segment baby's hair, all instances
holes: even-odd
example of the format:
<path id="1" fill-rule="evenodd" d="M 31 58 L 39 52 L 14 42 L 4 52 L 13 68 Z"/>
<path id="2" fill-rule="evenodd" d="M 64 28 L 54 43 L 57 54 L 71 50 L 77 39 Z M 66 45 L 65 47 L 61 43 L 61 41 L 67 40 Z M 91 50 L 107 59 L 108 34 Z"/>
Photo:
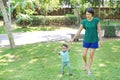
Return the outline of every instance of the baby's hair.
<path id="1" fill-rule="evenodd" d="M 62 46 L 66 46 L 64 47 L 68 48 L 68 45 L 66 44 L 62 44 Z"/>

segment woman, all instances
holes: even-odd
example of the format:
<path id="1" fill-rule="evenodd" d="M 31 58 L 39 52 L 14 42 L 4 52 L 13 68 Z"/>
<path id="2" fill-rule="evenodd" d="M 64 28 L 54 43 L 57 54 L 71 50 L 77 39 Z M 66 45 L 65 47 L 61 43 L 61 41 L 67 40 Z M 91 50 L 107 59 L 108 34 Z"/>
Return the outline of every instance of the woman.
<path id="1" fill-rule="evenodd" d="M 92 74 L 91 73 L 91 69 L 90 71 L 91 65 L 92 63 L 94 58 L 94 54 L 97 47 L 98 48 L 100 44 L 101 47 L 102 45 L 102 40 L 101 42 L 102 39 L 101 34 L 101 30 L 100 25 L 99 18 L 93 17 L 94 13 L 94 12 L 93 8 L 88 8 L 85 10 L 86 18 L 87 19 L 83 19 L 77 33 L 75 35 L 71 40 L 70 42 L 73 42 L 75 38 L 76 38 L 79 33 L 80 35 L 80 32 L 84 29 L 85 29 L 85 33 L 83 43 L 83 55 L 82 55 L 84 63 L 83 68 L 85 71 L 87 66 L 88 68 L 87 67 L 88 75 Z M 89 53 L 90 57 L 90 59 L 87 64 L 87 53 L 89 48 L 90 50 L 90 55 Z M 99 45 L 98 44 L 99 41 Z"/>

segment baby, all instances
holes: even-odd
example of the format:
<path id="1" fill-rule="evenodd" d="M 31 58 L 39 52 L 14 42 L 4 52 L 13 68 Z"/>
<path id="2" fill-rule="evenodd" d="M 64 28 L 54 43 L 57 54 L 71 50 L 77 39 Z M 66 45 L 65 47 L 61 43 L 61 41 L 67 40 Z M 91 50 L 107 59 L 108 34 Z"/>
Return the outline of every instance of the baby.
<path id="1" fill-rule="evenodd" d="M 63 44 L 62 46 L 62 50 L 60 52 L 56 52 L 61 56 L 62 64 L 62 74 L 64 74 L 64 67 L 67 66 L 69 70 L 69 75 L 72 76 L 72 71 L 70 65 L 69 54 L 70 50 L 68 49 L 68 45 L 67 44 Z"/>

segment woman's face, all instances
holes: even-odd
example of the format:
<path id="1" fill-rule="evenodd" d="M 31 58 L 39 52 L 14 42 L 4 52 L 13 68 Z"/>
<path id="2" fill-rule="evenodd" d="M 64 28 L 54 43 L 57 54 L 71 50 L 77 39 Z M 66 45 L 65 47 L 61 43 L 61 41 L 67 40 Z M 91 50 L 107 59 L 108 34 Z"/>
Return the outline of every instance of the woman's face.
<path id="1" fill-rule="evenodd" d="M 86 12 L 86 15 L 87 19 L 91 19 L 92 18 L 92 14 L 88 12 Z"/>

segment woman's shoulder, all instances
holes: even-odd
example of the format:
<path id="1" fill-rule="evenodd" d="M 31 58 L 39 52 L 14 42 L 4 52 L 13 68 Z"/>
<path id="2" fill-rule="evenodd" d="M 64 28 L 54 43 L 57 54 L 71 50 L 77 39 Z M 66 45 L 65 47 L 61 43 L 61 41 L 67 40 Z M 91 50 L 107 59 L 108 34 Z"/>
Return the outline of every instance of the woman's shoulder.
<path id="1" fill-rule="evenodd" d="M 81 21 L 87 21 L 87 18 L 86 18 Z"/>
<path id="2" fill-rule="evenodd" d="M 98 17 L 94 17 L 94 21 L 95 20 L 99 21 L 100 19 Z"/>
<path id="3" fill-rule="evenodd" d="M 95 21 L 98 25 L 98 22 L 100 22 L 100 19 L 96 17 L 94 17 L 94 23 Z"/>
<path id="4" fill-rule="evenodd" d="M 87 18 L 86 18 L 81 21 L 83 23 L 87 21 Z"/>

